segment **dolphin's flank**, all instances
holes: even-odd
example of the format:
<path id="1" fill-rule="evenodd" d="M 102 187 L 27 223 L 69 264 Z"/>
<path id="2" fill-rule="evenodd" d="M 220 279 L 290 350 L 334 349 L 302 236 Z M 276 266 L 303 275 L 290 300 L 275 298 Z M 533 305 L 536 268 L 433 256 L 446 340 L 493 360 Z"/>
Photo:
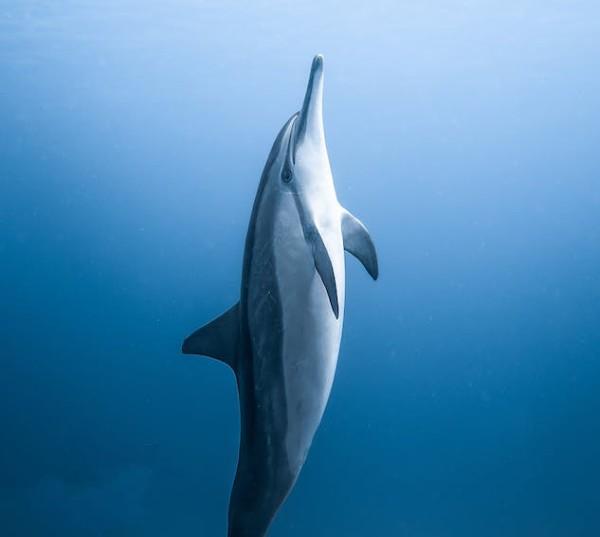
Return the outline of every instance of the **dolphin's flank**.
<path id="1" fill-rule="evenodd" d="M 278 134 L 264 168 L 255 200 L 246 238 L 240 301 L 219 317 L 196 331 L 184 341 L 182 351 L 187 354 L 206 355 L 227 363 L 235 373 L 240 401 L 241 433 L 238 464 L 229 507 L 229 537 L 264 537 L 276 513 L 297 479 L 328 400 L 336 368 L 344 314 L 345 292 L 344 249 L 359 259 L 373 279 L 378 278 L 378 263 L 374 245 L 365 226 L 338 203 L 325 142 L 322 113 L 323 93 L 323 58 L 319 55 L 313 59 L 307 91 L 301 111 L 290 118 Z"/>

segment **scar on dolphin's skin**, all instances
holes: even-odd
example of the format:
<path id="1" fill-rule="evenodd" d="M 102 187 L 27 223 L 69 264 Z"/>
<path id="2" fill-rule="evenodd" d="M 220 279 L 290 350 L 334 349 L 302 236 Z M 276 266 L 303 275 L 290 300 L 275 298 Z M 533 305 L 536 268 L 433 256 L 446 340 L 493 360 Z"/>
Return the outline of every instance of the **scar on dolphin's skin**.
<path id="1" fill-rule="evenodd" d="M 336 368 L 342 331 L 345 299 L 345 267 L 344 250 L 356 257 L 375 280 L 378 276 L 378 262 L 374 245 L 365 226 L 338 202 L 330 166 L 323 126 L 323 58 L 318 54 L 313 61 L 302 109 L 284 124 L 273 145 L 260 180 L 246 237 L 240 300 L 223 314 L 190 335 L 183 343 L 182 351 L 187 354 L 206 355 L 228 364 L 235 373 L 240 401 L 241 429 L 238 463 L 229 506 L 228 537 L 264 537 L 276 513 L 295 483 L 327 404 Z"/>

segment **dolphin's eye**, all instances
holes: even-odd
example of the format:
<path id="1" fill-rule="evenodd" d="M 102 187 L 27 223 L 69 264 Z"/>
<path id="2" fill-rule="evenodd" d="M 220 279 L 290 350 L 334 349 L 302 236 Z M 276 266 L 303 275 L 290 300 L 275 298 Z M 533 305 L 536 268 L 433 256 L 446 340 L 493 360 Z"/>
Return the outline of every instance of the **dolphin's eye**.
<path id="1" fill-rule="evenodd" d="M 282 172 L 282 180 L 286 183 L 287 183 L 291 182 L 292 178 L 292 173 L 289 167 L 285 166 Z"/>

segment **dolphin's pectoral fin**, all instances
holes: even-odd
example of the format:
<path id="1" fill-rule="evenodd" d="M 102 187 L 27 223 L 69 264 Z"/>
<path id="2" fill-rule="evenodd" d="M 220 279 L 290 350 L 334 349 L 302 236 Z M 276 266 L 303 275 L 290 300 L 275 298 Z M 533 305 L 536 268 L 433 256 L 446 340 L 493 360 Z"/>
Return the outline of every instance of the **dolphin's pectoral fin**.
<path id="1" fill-rule="evenodd" d="M 220 316 L 197 330 L 183 341 L 182 352 L 185 354 L 195 354 L 208 356 L 222 361 L 234 368 L 236 352 L 238 342 L 240 325 L 239 316 L 239 303 L 236 304 Z"/>
<path id="2" fill-rule="evenodd" d="M 312 252 L 316 269 L 322 280 L 324 285 L 335 317 L 339 319 L 339 309 L 336 280 L 332 263 L 329 255 L 321 236 L 317 230 L 314 228 L 307 233 L 307 241 L 311 244 Z"/>
<path id="3" fill-rule="evenodd" d="M 344 249 L 356 257 L 363 265 L 371 277 L 375 280 L 378 278 L 379 271 L 376 250 L 368 231 L 361 221 L 345 209 L 342 214 L 342 229 Z"/>

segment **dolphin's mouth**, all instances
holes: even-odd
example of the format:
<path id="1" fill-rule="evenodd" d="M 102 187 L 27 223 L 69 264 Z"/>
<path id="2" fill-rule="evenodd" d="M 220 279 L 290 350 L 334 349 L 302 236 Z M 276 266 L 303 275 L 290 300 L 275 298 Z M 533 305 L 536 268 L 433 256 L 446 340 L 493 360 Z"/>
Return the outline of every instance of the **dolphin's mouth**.
<path id="1" fill-rule="evenodd" d="M 320 143 L 323 139 L 322 103 L 323 99 L 323 59 L 322 55 L 316 55 L 313 60 L 306 92 L 301 110 L 292 116 L 286 124 L 285 133 L 287 143 L 284 164 L 281 172 L 283 181 L 288 184 L 293 177 L 298 147 L 309 138 L 314 143 Z"/>
<path id="2" fill-rule="evenodd" d="M 299 140 L 305 136 L 313 134 L 315 130 L 322 128 L 322 111 L 323 89 L 323 55 L 316 55 L 313 60 L 306 92 L 301 111 L 299 112 L 298 121 L 296 127 L 296 139 Z"/>

